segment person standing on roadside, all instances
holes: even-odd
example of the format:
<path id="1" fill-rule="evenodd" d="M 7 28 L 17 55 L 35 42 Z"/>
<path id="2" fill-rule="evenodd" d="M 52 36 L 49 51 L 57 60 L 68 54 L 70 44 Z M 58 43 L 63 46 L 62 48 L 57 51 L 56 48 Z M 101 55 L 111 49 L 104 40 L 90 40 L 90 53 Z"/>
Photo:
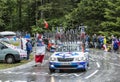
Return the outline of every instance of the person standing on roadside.
<path id="1" fill-rule="evenodd" d="M 118 39 L 115 37 L 113 45 L 113 48 L 114 52 L 117 52 L 119 47 L 118 44 Z"/>
<path id="2" fill-rule="evenodd" d="M 107 51 L 107 40 L 105 36 L 103 38 L 103 43 L 104 51 Z"/>
<path id="3" fill-rule="evenodd" d="M 27 60 L 29 60 L 30 53 L 32 52 L 32 45 L 29 39 L 27 39 L 26 46 L 27 56 Z"/>
<path id="4" fill-rule="evenodd" d="M 98 42 L 99 48 L 100 50 L 103 46 L 103 36 L 101 35 L 98 36 Z"/>
<path id="5" fill-rule="evenodd" d="M 111 37 L 111 46 L 112 50 L 114 50 L 113 47 L 114 42 L 115 38 L 113 34 Z"/>
<path id="6" fill-rule="evenodd" d="M 95 48 L 97 48 L 97 35 L 95 33 L 92 38 L 93 46 Z"/>
<path id="7" fill-rule="evenodd" d="M 119 36 L 118 43 L 118 54 L 120 54 L 120 38 Z"/>

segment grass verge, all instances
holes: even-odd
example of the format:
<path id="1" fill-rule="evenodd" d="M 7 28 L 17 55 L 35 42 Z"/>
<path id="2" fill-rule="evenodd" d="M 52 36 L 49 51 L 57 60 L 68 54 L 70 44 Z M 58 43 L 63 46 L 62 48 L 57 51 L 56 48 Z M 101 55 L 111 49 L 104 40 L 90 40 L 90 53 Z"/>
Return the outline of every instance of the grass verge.
<path id="1" fill-rule="evenodd" d="M 13 67 L 19 66 L 23 64 L 27 63 L 33 60 L 34 56 L 33 58 L 33 55 L 30 55 L 30 60 L 24 60 L 26 59 L 22 60 L 20 61 L 22 62 L 12 64 L 8 64 L 6 63 L 0 62 L 0 70 L 3 69 L 5 69 Z"/>

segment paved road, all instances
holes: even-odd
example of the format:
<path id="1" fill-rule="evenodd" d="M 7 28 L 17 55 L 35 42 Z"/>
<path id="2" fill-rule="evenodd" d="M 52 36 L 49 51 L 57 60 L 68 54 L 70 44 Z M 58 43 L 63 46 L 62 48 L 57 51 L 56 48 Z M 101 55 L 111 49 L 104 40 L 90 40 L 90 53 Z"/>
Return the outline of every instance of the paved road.
<path id="1" fill-rule="evenodd" d="M 17 67 L 4 70 L 0 71 L 0 81 L 5 82 L 120 82 L 119 75 L 120 77 L 120 54 L 118 54 L 106 52 L 101 51 L 97 50 L 93 50 L 89 53 L 91 53 L 90 60 L 90 66 L 87 72 L 83 72 L 69 71 L 65 71 L 61 73 L 58 72 L 60 71 L 56 71 L 56 73 L 52 73 L 52 74 L 49 72 L 47 58 L 48 60 L 49 54 L 46 56 L 44 64 L 41 65 L 43 66 L 38 66 L 36 67 L 32 66 L 36 63 L 33 61 L 28 63 L 28 64 Z"/>

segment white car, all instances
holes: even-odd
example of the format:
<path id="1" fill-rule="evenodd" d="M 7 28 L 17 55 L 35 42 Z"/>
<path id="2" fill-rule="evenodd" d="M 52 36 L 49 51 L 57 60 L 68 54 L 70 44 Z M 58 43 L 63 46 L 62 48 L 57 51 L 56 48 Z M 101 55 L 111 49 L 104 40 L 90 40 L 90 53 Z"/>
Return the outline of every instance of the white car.
<path id="1" fill-rule="evenodd" d="M 13 45 L 5 42 L 2 42 L 3 44 L 12 49 L 17 51 L 20 55 L 20 59 L 24 59 L 27 58 L 27 52 L 19 47 Z"/>
<path id="2" fill-rule="evenodd" d="M 88 69 L 89 63 L 89 53 L 87 49 L 84 50 L 84 52 L 82 51 L 81 46 L 77 44 L 75 44 L 69 45 L 71 44 L 67 45 L 67 46 L 65 45 L 60 47 L 55 51 L 57 52 L 55 52 L 50 56 L 49 61 L 49 68 L 50 72 L 55 72 L 55 70 L 72 69 L 81 70 L 81 69 L 85 71 Z"/>

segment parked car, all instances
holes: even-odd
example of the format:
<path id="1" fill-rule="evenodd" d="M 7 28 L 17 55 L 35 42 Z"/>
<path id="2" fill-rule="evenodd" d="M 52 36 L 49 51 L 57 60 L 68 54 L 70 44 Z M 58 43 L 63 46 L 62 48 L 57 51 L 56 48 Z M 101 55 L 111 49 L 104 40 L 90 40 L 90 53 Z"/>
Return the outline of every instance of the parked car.
<path id="1" fill-rule="evenodd" d="M 13 48 L 12 48 L 9 46 L 7 46 L 11 44 L 9 44 L 4 42 L 0 42 L 0 61 L 1 61 L 11 64 L 11 63 L 20 62 L 21 61 L 20 52 L 17 50 Z M 13 47 L 14 47 L 14 46 L 13 45 Z"/>
<path id="2" fill-rule="evenodd" d="M 20 43 L 21 45 L 21 41 L 20 38 L 17 37 L 15 32 L 9 31 L 2 31 L 4 32 L 0 32 L 0 41 L 2 41 L 13 44 L 13 45 L 17 46 L 21 46 Z"/>
<path id="3" fill-rule="evenodd" d="M 9 37 L 16 36 L 16 33 L 11 31 L 2 31 L 1 33 L 0 31 L 0 36 L 3 37 Z"/>
<path id="4" fill-rule="evenodd" d="M 12 49 L 18 51 L 20 55 L 20 59 L 26 59 L 27 57 L 27 51 L 23 49 L 19 48 L 21 47 L 15 46 L 12 44 L 4 42 L 2 42 L 3 44 Z"/>
<path id="5" fill-rule="evenodd" d="M 49 61 L 49 68 L 50 72 L 55 72 L 55 70 L 60 70 L 69 69 L 82 70 L 86 71 L 89 65 L 89 53 L 87 49 L 85 49 L 83 53 L 81 46 L 77 44 L 68 44 L 70 45 L 65 45 L 61 46 L 58 48 L 57 48 L 56 52 L 55 52 L 50 56 Z"/>

